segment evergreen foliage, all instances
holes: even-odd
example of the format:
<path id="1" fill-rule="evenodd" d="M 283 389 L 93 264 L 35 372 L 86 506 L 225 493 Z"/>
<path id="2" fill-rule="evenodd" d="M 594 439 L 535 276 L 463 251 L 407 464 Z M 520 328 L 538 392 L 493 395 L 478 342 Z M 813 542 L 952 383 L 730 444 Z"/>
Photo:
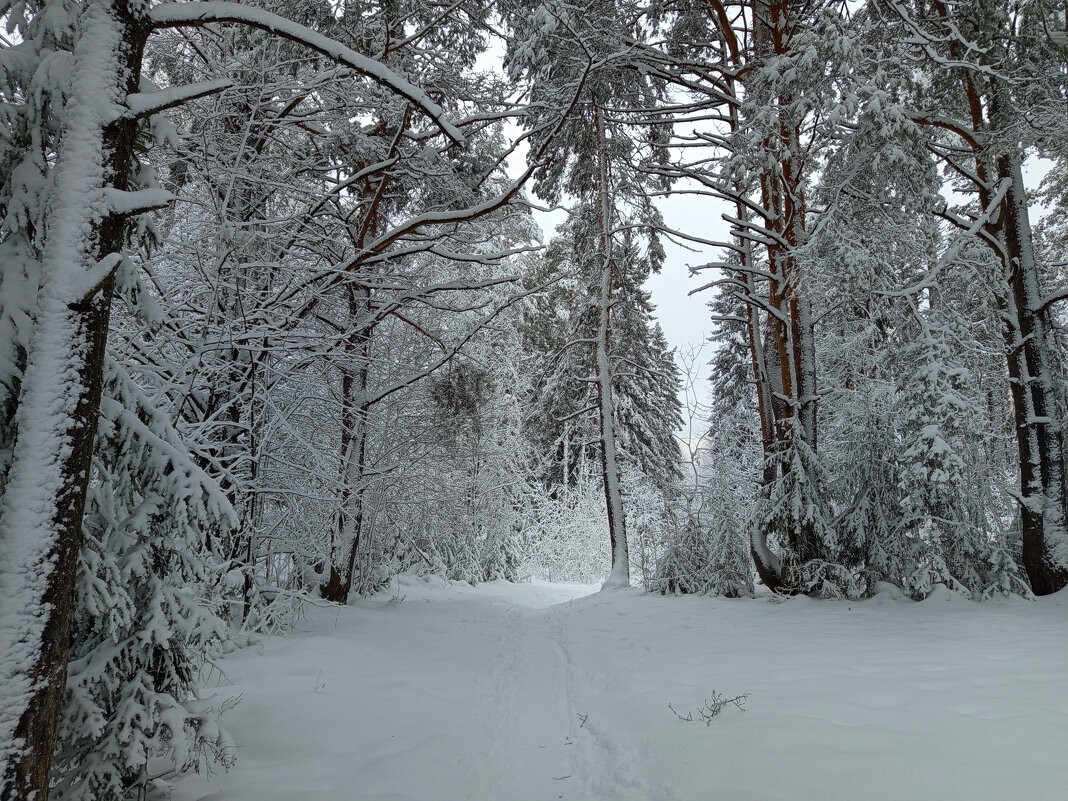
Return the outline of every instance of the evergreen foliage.
<path id="1" fill-rule="evenodd" d="M 217 486 L 194 464 L 166 418 L 152 408 L 147 399 L 114 362 L 109 363 L 85 529 L 66 699 L 54 767 L 53 798 L 117 801 L 153 788 L 150 764 L 162 756 L 179 772 L 217 764 L 228 769 L 236 759 L 236 747 L 216 718 L 227 702 L 200 698 L 199 677 L 209 655 L 227 636 L 226 626 L 209 604 L 216 579 L 210 573 L 212 562 L 204 543 L 235 523 L 233 510 Z"/>

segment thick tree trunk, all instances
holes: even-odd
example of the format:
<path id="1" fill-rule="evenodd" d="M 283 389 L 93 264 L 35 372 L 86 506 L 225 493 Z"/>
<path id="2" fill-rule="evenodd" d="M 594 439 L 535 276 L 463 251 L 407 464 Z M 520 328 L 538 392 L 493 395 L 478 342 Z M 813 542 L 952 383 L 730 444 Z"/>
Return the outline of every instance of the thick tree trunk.
<path id="1" fill-rule="evenodd" d="M 1051 594 L 1068 585 L 1068 534 L 1065 527 L 1065 487 L 1062 420 L 1053 377 L 1054 342 L 1048 312 L 1042 306 L 1042 297 L 1034 254 L 1019 155 L 1014 153 L 1002 155 L 997 164 L 999 178 L 1012 181 L 1001 207 L 1006 284 L 1003 311 L 1006 352 L 1013 402 L 1020 464 L 1022 543 L 1024 564 L 1035 595 Z"/>
<path id="2" fill-rule="evenodd" d="M 756 375 L 765 461 L 762 483 L 766 489 L 789 472 L 789 465 L 778 457 L 793 437 L 800 437 L 814 453 L 817 447 L 817 406 L 814 335 L 809 305 L 803 294 L 795 250 L 805 241 L 806 216 L 801 157 L 800 127 L 788 112 L 795 98 L 771 95 L 765 100 L 778 116 L 778 129 L 768 134 L 764 147 L 779 158 L 776 168 L 764 168 L 759 176 L 761 207 L 765 210 L 763 224 L 767 232 L 768 279 L 767 313 L 762 343 L 758 328 L 750 323 L 750 346 L 755 370 L 764 370 Z M 774 591 L 789 589 L 793 571 L 801 564 L 821 555 L 812 532 L 795 525 L 785 533 L 786 558 L 780 560 L 768 547 L 770 532 L 761 527 L 751 533 L 751 554 L 762 582 Z M 753 2 L 753 55 L 756 59 L 789 55 L 794 22 L 792 6 L 784 0 L 771 3 Z M 738 216 L 744 223 L 743 204 L 738 205 Z M 760 91 L 760 87 L 748 87 L 749 91 Z"/>
<path id="3" fill-rule="evenodd" d="M 83 516 L 99 407 L 116 254 L 123 244 L 124 218 L 108 214 L 104 186 L 126 189 L 127 168 L 133 156 L 135 121 L 111 119 L 110 111 L 136 89 L 148 27 L 121 2 L 101 2 L 86 7 L 74 53 L 74 79 L 71 96 L 65 108 L 56 167 L 52 211 L 45 237 L 42 284 L 18 410 L 13 458 L 0 516 L 0 584 L 3 605 L 0 638 L 0 798 L 4 801 L 45 801 L 65 686 Z"/>
<path id="4" fill-rule="evenodd" d="M 612 376 L 608 347 L 611 292 L 608 288 L 611 278 L 611 265 L 606 259 L 602 272 L 596 364 L 596 381 L 598 397 L 598 412 L 603 484 L 606 504 L 611 552 L 611 570 L 604 588 L 622 588 L 630 585 L 629 568 L 629 554 L 614 428 L 614 400 L 611 382 Z"/>
<path id="5" fill-rule="evenodd" d="M 761 336 L 759 314 L 755 304 L 749 302 L 747 310 L 747 327 L 751 360 L 757 394 L 757 405 L 760 421 L 763 464 L 760 487 L 767 488 L 775 481 L 776 469 L 771 459 L 776 440 L 774 406 L 774 396 L 766 362 L 763 340 Z M 782 564 L 777 555 L 770 549 L 766 530 L 758 525 L 752 527 L 750 534 L 750 551 L 753 562 L 762 583 L 775 593 L 782 586 Z M 752 262 L 751 248 L 746 242 L 743 246 L 742 266 L 748 270 Z M 755 297 L 752 275 L 746 272 L 742 279 L 750 295 Z M 744 219 L 745 209 L 739 203 L 738 208 L 740 219 Z"/>
<path id="6" fill-rule="evenodd" d="M 759 311 L 754 301 L 747 304 L 747 329 L 751 361 L 757 396 L 757 408 L 760 422 L 763 465 L 761 477 L 761 489 L 769 487 L 776 478 L 776 468 L 771 458 L 776 442 L 775 393 L 773 389 L 765 348 L 764 339 L 761 335 Z M 773 592 L 777 592 L 782 586 L 782 562 L 769 546 L 767 533 L 760 525 L 754 525 L 750 533 L 750 553 L 761 582 Z M 756 299 L 756 291 L 751 270 L 753 263 L 751 244 L 743 240 L 741 261 L 743 270 L 741 279 L 749 296 Z M 738 203 L 736 208 L 739 219 L 747 221 L 748 212 L 742 204 Z"/>
<path id="7" fill-rule="evenodd" d="M 743 200 L 747 188 L 735 182 L 733 188 L 740 259 L 740 278 L 747 301 L 747 336 L 757 398 L 757 408 L 760 424 L 763 465 L 761 480 L 762 496 L 779 478 L 775 455 L 782 441 L 791 407 L 787 390 L 793 386 L 793 372 L 790 368 L 792 350 L 789 346 L 784 308 L 788 302 L 788 288 L 782 268 L 781 247 L 768 246 L 768 265 L 771 275 L 766 299 L 758 294 L 755 275 L 757 266 L 750 237 L 751 215 L 749 207 Z M 715 1 L 712 8 L 717 15 L 727 51 L 735 69 L 745 66 L 744 57 L 765 58 L 784 46 L 775 34 L 776 22 L 787 12 L 783 4 L 752 3 L 753 28 L 752 51 L 744 55 L 733 32 L 726 7 Z M 750 530 L 750 555 L 762 583 L 775 593 L 784 588 L 784 563 L 770 547 L 768 529 L 757 520 Z M 761 203 L 767 213 L 762 224 L 771 231 L 781 226 L 786 219 L 782 188 L 777 176 L 766 169 L 759 177 Z M 730 131 L 737 134 L 742 127 L 737 105 L 730 106 Z M 725 79 L 732 95 L 737 91 L 735 78 L 729 75 Z M 770 139 L 763 144 L 770 149 L 776 146 Z M 766 313 L 762 322 L 760 309 Z"/>
<path id="8" fill-rule="evenodd" d="M 4 691 L 20 689 L 16 710 L 4 712 L 19 715 L 13 732 L 16 749 L 5 762 L 1 797 L 4 801 L 34 797 L 45 799 L 65 685 L 82 523 L 100 392 L 110 297 L 99 294 L 87 303 L 68 305 L 55 299 L 42 308 L 36 323 L 38 328 L 24 381 L 22 409 L 54 408 L 64 403 L 69 393 L 76 393 L 72 410 L 63 415 L 17 414 L 18 429 L 13 463 L 3 511 L 2 535 L 6 558 L 16 557 L 4 569 L 18 571 L 22 580 L 5 584 L 5 626 L 15 617 L 17 628 L 3 632 L 4 659 L 18 659 L 20 664 L 12 665 L 14 676 L 4 667 L 5 681 L 14 680 Z M 100 291 L 111 293 L 110 281 Z"/>
<path id="9" fill-rule="evenodd" d="M 979 144 L 992 127 L 1010 128 L 1011 101 L 1006 87 L 995 80 L 983 85 L 968 77 L 963 88 L 970 111 L 979 200 L 985 210 L 998 211 L 986 228 L 986 242 L 1001 265 L 1003 281 L 1000 304 L 1019 459 L 1021 529 L 1024 565 L 1035 595 L 1051 594 L 1068 585 L 1068 533 L 1065 522 L 1066 489 L 1064 467 L 1062 417 L 1053 370 L 1056 349 L 1048 309 L 1044 307 L 1022 173 L 1022 152 L 1011 147 L 994 156 L 984 151 Z M 997 186 L 1008 186 L 1000 201 L 994 195 Z"/>

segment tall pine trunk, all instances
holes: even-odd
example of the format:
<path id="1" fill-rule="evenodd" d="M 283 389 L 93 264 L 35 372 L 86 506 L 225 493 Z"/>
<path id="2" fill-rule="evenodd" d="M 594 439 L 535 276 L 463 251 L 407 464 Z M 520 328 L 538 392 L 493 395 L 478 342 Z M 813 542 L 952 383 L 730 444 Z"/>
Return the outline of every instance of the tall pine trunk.
<path id="1" fill-rule="evenodd" d="M 759 179 L 761 206 L 764 211 L 768 265 L 767 321 L 762 342 L 755 322 L 749 324 L 750 348 L 757 384 L 765 462 L 762 483 L 766 490 L 787 475 L 792 461 L 781 455 L 798 438 L 815 454 L 817 446 L 817 406 L 814 333 L 808 299 L 804 296 L 796 253 L 806 236 L 806 214 L 800 125 L 791 109 L 798 98 L 768 93 L 767 105 L 775 109 L 777 128 L 763 143 L 769 154 L 775 154 L 775 167 L 763 166 Z M 751 554 L 762 582 L 772 590 L 791 589 L 799 566 L 822 555 L 815 533 L 796 520 L 785 533 L 786 556 L 781 561 L 769 548 L 769 529 L 759 524 L 751 535 Z M 796 13 L 789 2 L 780 0 L 770 5 L 753 2 L 753 56 L 757 59 L 790 55 Z M 744 228 L 749 217 L 739 202 L 739 217 Z"/>
<path id="2" fill-rule="evenodd" d="M 629 553 L 622 496 L 615 429 L 615 411 L 610 350 L 612 289 L 614 263 L 609 171 L 605 149 L 606 144 L 603 120 L 599 109 L 596 113 L 600 241 L 600 255 L 601 263 L 598 302 L 598 320 L 595 373 L 603 481 L 611 552 L 611 571 L 604 585 L 608 589 L 629 587 Z"/>
<path id="3" fill-rule="evenodd" d="M 999 301 L 1019 460 L 1021 533 L 1024 565 L 1035 595 L 1050 594 L 1068 586 L 1068 532 L 1065 521 L 1066 493 L 1062 428 L 1063 414 L 1054 379 L 1056 349 L 1048 307 L 1044 305 L 1022 174 L 1022 152 L 1012 142 L 992 154 L 981 145 L 991 131 L 1011 128 L 1012 101 L 1003 80 L 994 77 L 980 83 L 970 76 L 965 79 L 964 90 L 970 112 L 972 129 L 968 136 L 974 150 L 978 198 L 992 221 L 985 226 L 985 242 L 1001 266 L 1002 281 Z"/>
<path id="4" fill-rule="evenodd" d="M 42 280 L 15 425 L 14 451 L 0 514 L 0 590 L 3 604 L 0 634 L 0 796 L 3 801 L 46 801 L 59 714 L 64 696 L 82 523 L 100 400 L 114 271 L 124 236 L 124 216 L 109 212 L 106 186 L 125 191 L 134 148 L 136 120 L 117 117 L 128 94 L 137 90 L 143 49 L 149 30 L 143 7 L 134 12 L 123 0 L 98 0 L 82 9 L 74 45 L 72 93 L 63 109 L 49 220 L 44 236 Z"/>
<path id="5" fill-rule="evenodd" d="M 997 157 L 998 178 L 1011 182 L 1002 204 L 1000 226 L 1005 284 L 1002 302 L 1005 341 L 1019 457 L 1022 558 L 1035 595 L 1051 594 L 1068 585 L 1068 534 L 1065 527 L 1065 487 L 1062 418 L 1053 377 L 1054 341 L 1048 311 L 1043 308 L 1037 264 L 1035 259 L 1019 155 L 1013 151 Z"/>

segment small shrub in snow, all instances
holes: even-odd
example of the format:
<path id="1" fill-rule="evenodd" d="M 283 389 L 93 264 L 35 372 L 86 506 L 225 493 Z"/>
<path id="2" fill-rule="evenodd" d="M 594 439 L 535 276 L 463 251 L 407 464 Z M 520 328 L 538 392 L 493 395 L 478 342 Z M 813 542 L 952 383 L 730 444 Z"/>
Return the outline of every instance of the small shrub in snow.
<path id="1" fill-rule="evenodd" d="M 696 711 L 698 718 L 694 718 L 694 711 L 688 711 L 684 716 L 676 710 L 672 704 L 668 704 L 668 708 L 674 713 L 677 718 L 686 722 L 703 721 L 707 725 L 711 725 L 712 720 L 716 717 L 728 706 L 733 706 L 740 711 L 745 711 L 744 706 L 749 696 L 749 692 L 733 697 L 728 697 L 718 692 L 714 691 Z"/>
<path id="2" fill-rule="evenodd" d="M 657 561 L 655 573 L 648 583 L 649 590 L 663 594 L 703 594 L 739 597 L 752 595 L 753 584 L 749 558 L 744 538 L 720 525 L 710 532 L 703 532 L 691 521 L 667 541 L 666 547 Z"/>
<path id="3" fill-rule="evenodd" d="M 848 569 L 839 564 L 820 560 L 811 560 L 800 567 L 800 584 L 803 592 L 826 599 L 855 598 L 861 596 L 861 587 L 855 575 Z"/>

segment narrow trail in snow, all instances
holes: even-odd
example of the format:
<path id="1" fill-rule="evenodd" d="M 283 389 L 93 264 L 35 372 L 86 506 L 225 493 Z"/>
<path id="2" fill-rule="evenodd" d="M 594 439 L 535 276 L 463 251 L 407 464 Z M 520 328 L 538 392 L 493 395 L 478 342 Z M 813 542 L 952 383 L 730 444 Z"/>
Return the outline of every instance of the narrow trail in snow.
<path id="1" fill-rule="evenodd" d="M 639 749 L 628 737 L 628 732 L 600 721 L 588 706 L 602 696 L 607 686 L 608 673 L 593 672 L 573 659 L 567 629 L 566 605 L 546 610 L 544 617 L 554 649 L 565 672 L 565 699 L 573 713 L 574 775 L 580 790 L 568 798 L 622 801 L 676 801 L 679 797 L 673 789 L 649 781 L 642 775 L 643 760 Z"/>
<path id="2" fill-rule="evenodd" d="M 511 606 L 498 618 L 499 627 L 492 636 L 497 646 L 491 667 L 491 696 L 481 712 L 487 719 L 486 771 L 471 796 L 473 801 L 498 801 L 505 798 L 521 801 L 576 797 L 566 792 L 567 783 L 574 778 L 573 758 L 572 713 L 566 701 L 566 677 L 570 667 L 561 658 L 561 652 L 551 638 L 546 623 L 548 613 Z"/>
<path id="3" fill-rule="evenodd" d="M 499 616 L 500 627 L 490 635 L 496 647 L 487 703 L 483 711 L 488 736 L 486 766 L 470 797 L 474 801 L 550 801 L 556 799 L 594 801 L 672 801 L 677 796 L 667 788 L 653 786 L 641 776 L 639 752 L 621 732 L 613 731 L 583 712 L 583 700 L 604 690 L 603 681 L 591 682 L 585 671 L 573 661 L 566 634 L 566 606 L 537 610 L 512 605 Z"/>

